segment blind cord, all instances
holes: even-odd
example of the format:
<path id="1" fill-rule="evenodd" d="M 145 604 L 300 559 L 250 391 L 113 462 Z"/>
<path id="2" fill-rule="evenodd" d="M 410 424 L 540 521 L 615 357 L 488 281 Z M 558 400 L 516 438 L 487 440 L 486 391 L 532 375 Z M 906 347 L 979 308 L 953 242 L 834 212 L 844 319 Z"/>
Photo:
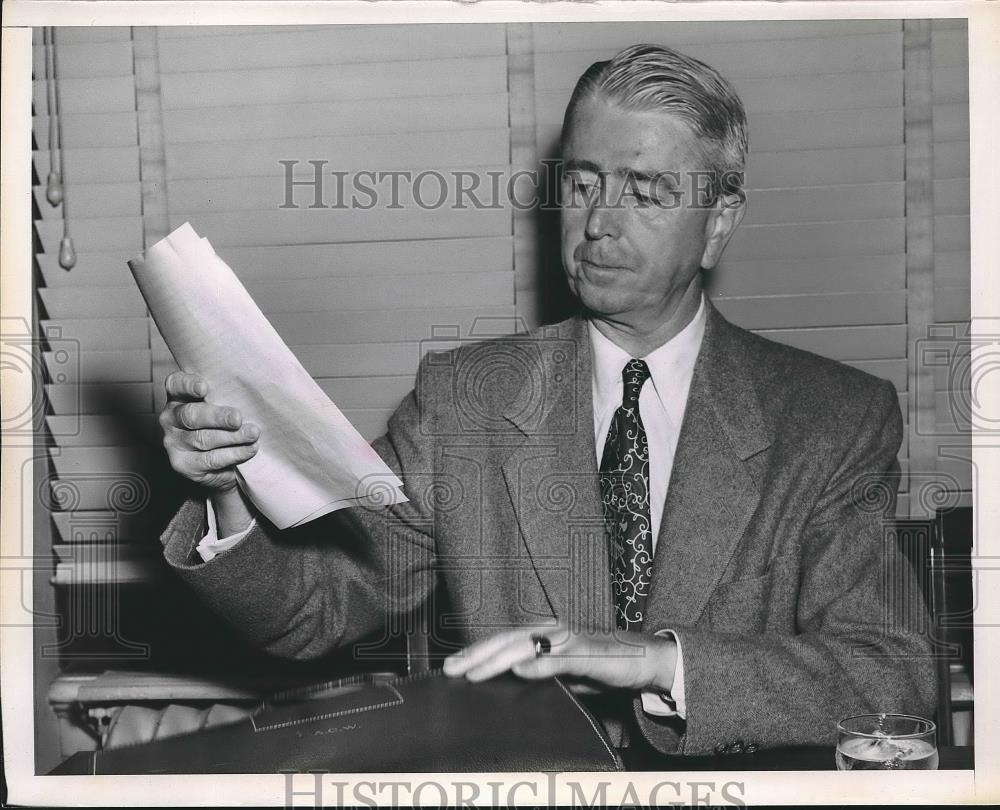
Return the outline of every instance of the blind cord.
<path id="1" fill-rule="evenodd" d="M 46 110 L 48 117 L 48 146 L 50 165 L 47 181 L 46 199 L 54 207 L 62 203 L 63 191 L 59 169 L 59 157 L 55 148 L 56 141 L 55 90 L 52 78 L 53 72 L 52 63 L 53 55 L 49 35 L 50 27 L 44 26 L 42 30 L 45 62 L 44 73 L 46 92 Z"/>
<path id="2" fill-rule="evenodd" d="M 50 27 L 50 40 L 51 46 L 53 95 L 56 124 L 57 143 L 54 151 L 50 148 L 50 155 L 58 153 L 58 163 L 59 173 L 56 177 L 61 181 L 62 189 L 61 193 L 62 201 L 63 234 L 60 244 L 58 261 L 61 267 L 66 270 L 72 269 L 76 262 L 76 254 L 69 229 L 68 196 L 65 183 L 65 164 L 63 150 L 63 130 L 60 107 L 61 93 L 59 85 L 58 62 L 58 54 L 54 27 Z"/>

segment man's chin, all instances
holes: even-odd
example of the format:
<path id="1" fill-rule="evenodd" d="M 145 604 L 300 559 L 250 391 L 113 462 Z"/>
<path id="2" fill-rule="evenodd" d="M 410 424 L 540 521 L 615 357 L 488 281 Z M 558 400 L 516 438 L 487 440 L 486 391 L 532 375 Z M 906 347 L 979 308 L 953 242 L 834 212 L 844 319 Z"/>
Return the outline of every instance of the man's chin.
<path id="1" fill-rule="evenodd" d="M 587 296 L 579 298 L 582 306 L 586 313 L 595 317 L 600 318 L 605 317 L 612 318 L 617 315 L 627 312 L 629 308 L 625 302 L 614 296 Z"/>

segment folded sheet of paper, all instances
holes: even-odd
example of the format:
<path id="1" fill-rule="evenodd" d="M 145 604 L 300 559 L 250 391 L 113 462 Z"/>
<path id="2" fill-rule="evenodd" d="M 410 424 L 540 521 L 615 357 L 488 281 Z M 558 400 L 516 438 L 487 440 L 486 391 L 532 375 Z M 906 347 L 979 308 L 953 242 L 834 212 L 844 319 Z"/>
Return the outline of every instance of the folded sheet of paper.
<path id="1" fill-rule="evenodd" d="M 356 505 L 379 506 L 407 501 L 399 480 L 304 369 L 252 299 L 231 268 L 215 252 L 210 243 L 186 223 L 128 263 L 159 330 L 181 369 L 203 376 L 209 384 L 208 402 L 236 407 L 246 419 L 262 428 L 257 455 L 237 468 L 239 484 L 263 515 L 280 529 L 300 525 L 332 511 Z"/>

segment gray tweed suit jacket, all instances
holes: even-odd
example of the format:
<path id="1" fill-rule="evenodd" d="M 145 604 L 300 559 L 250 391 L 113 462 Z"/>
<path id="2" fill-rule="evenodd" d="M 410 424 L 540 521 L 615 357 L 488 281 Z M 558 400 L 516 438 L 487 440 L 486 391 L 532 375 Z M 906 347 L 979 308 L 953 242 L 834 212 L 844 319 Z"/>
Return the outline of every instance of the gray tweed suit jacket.
<path id="1" fill-rule="evenodd" d="M 925 631 L 926 610 L 910 566 L 883 529 L 894 510 L 902 422 L 893 386 L 855 369 L 760 338 L 727 322 L 710 306 L 703 345 L 697 361 L 661 523 L 644 631 L 675 630 L 683 647 L 687 709 L 686 723 L 647 716 L 637 698 L 632 702 L 641 733 L 663 753 L 704 754 L 737 740 L 763 747 L 790 744 L 833 744 L 837 719 L 874 710 L 934 715 L 935 676 Z M 613 614 L 593 430 L 589 344 L 584 321 L 577 316 L 557 325 L 424 357 L 414 386 L 373 446 L 403 480 L 410 502 L 387 509 L 350 508 L 282 533 L 262 520 L 241 544 L 203 565 L 192 551 L 206 527 L 204 501 L 187 501 L 162 535 L 167 562 L 203 599 L 255 643 L 275 654 L 303 658 L 319 655 L 379 629 L 388 614 L 407 614 L 445 593 L 448 615 L 440 617 L 467 643 L 514 625 L 560 619 L 575 627 L 613 629 Z"/>

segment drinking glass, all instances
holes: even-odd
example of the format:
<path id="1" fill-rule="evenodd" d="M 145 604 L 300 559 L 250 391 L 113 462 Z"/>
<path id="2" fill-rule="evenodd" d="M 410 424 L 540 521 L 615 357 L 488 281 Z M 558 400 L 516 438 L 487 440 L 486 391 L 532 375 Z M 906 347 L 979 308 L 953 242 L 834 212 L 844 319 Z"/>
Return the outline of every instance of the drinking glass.
<path id="1" fill-rule="evenodd" d="M 836 762 L 838 770 L 934 770 L 938 768 L 938 752 L 936 744 L 936 725 L 931 721 L 917 716 L 884 713 L 853 716 L 838 723 L 838 738 L 836 752 Z"/>

